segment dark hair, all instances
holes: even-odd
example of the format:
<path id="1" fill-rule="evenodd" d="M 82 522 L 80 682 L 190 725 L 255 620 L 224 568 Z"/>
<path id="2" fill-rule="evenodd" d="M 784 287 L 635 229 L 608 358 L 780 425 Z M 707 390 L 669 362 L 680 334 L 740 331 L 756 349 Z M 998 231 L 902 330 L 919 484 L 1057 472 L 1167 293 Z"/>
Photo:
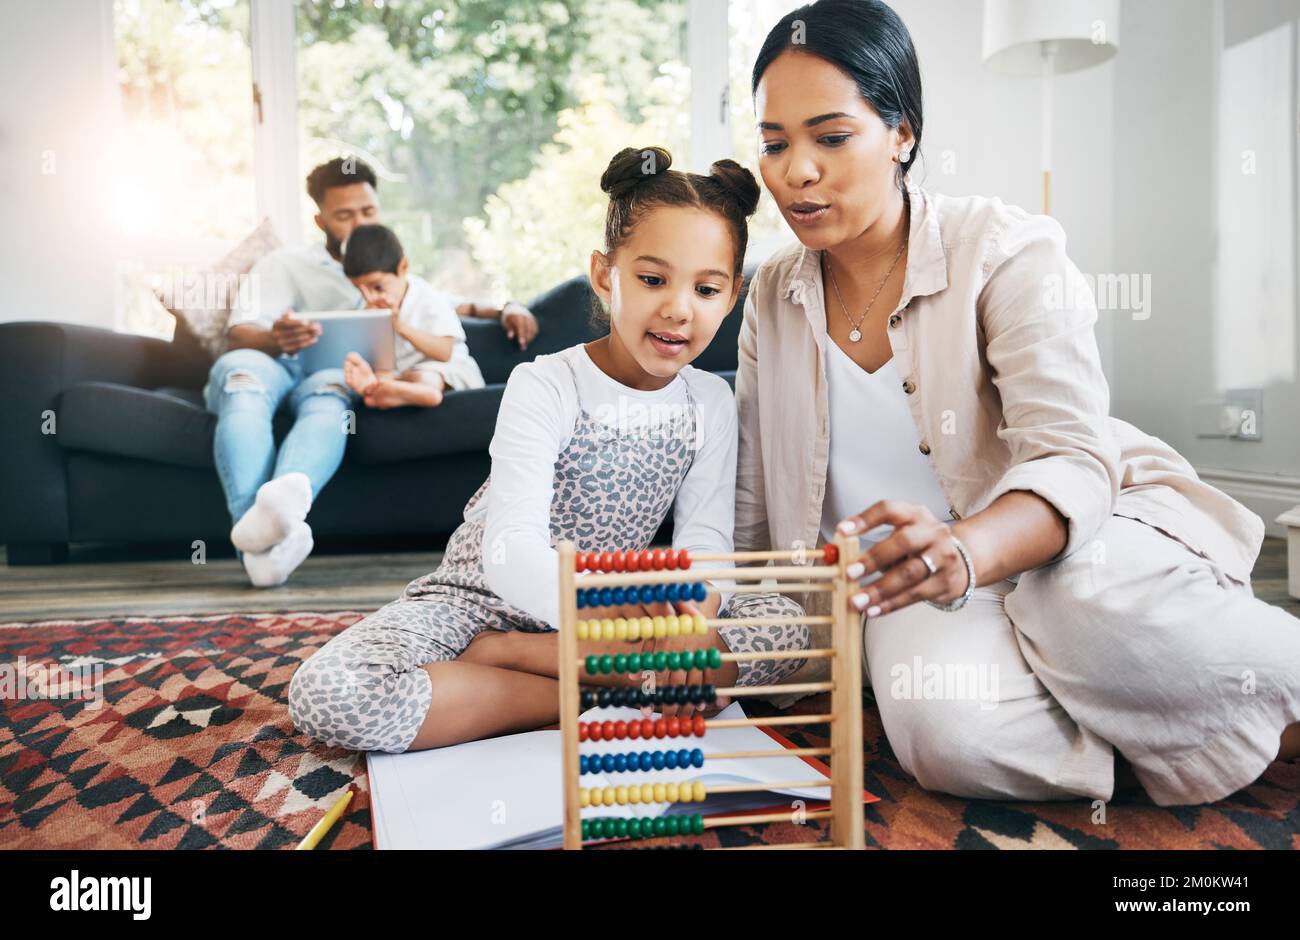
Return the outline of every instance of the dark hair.
<path id="1" fill-rule="evenodd" d="M 612 158 L 600 181 L 601 189 L 610 196 L 605 225 L 605 251 L 611 254 L 626 241 L 636 224 L 650 208 L 661 206 L 685 206 L 705 209 L 720 214 L 730 227 L 733 243 L 733 275 L 741 276 L 748 235 L 748 219 L 756 210 L 760 195 L 759 186 L 751 172 L 732 160 L 724 159 L 713 163 L 707 176 L 670 169 L 672 158 L 668 151 L 660 147 L 624 148 Z"/>
<path id="2" fill-rule="evenodd" d="M 354 157 L 339 157 L 317 166 L 307 175 L 306 186 L 308 194 L 318 207 L 322 204 L 326 189 L 364 183 L 368 183 L 377 190 L 377 178 L 372 168 L 364 162 Z"/>
<path id="3" fill-rule="evenodd" d="M 788 13 L 769 32 L 754 62 L 751 91 L 755 93 L 763 73 L 779 55 L 788 50 L 811 54 L 833 64 L 855 82 L 860 93 L 890 129 L 897 129 L 905 119 L 914 135 L 911 160 L 899 164 L 899 186 L 904 187 L 904 178 L 919 157 L 923 126 L 922 89 L 919 64 L 909 31 L 895 11 L 881 0 L 817 0 Z"/>
<path id="4" fill-rule="evenodd" d="M 404 253 L 401 243 L 393 232 L 383 225 L 367 224 L 354 228 L 344 244 L 342 262 L 345 275 L 351 279 L 380 271 L 392 274 L 396 274 Z"/>

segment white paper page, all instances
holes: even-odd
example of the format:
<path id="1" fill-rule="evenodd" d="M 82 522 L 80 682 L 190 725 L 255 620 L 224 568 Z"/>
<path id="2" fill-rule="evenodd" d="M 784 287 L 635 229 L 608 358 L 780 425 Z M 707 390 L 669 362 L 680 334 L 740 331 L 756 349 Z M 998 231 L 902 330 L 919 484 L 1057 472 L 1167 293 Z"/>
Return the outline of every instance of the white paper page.
<path id="1" fill-rule="evenodd" d="M 399 754 L 368 753 L 372 807 L 377 848 L 489 848 L 502 845 L 557 845 L 563 820 L 561 734 L 555 730 L 530 732 L 445 748 Z M 580 786 L 591 788 L 652 781 L 665 783 L 699 779 L 711 783 L 815 780 L 822 775 L 798 757 L 709 761 L 708 753 L 742 750 L 780 751 L 781 746 L 756 727 L 711 730 L 703 737 L 584 742 L 582 754 L 700 747 L 706 755 L 704 768 L 581 775 Z M 706 811 L 722 796 L 703 803 L 619 805 L 589 809 L 583 816 L 625 817 Z M 596 708 L 581 715 L 583 721 L 641 720 L 639 709 Z M 814 800 L 828 798 L 829 789 L 777 791 Z M 746 717 L 737 702 L 715 717 L 723 719 Z M 771 802 L 771 794 L 741 794 L 751 806 Z"/>
<path id="2" fill-rule="evenodd" d="M 376 774 L 374 768 L 374 760 L 379 754 L 372 752 L 367 752 L 366 757 L 368 790 L 372 820 L 372 830 L 374 838 L 374 846 L 378 849 L 387 848 L 388 838 L 383 816 L 380 806 L 380 801 L 377 793 Z"/>
<path id="3" fill-rule="evenodd" d="M 559 731 L 537 731 L 426 751 L 372 755 L 370 762 L 374 791 L 385 801 L 382 813 L 389 831 L 388 848 L 483 848 L 536 833 L 562 823 L 562 790 Z M 406 804 L 403 820 L 400 804 Z"/>

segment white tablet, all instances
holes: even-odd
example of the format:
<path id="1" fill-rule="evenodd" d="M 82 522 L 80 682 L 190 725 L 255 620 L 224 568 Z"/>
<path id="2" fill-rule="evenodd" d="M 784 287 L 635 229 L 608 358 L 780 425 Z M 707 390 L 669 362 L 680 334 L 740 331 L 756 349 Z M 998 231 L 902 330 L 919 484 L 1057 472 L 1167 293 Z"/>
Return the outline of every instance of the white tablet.
<path id="1" fill-rule="evenodd" d="M 375 371 L 395 369 L 395 339 L 390 310 L 382 309 L 354 309 L 346 310 L 296 313 L 301 319 L 318 322 L 322 325 L 322 333 L 314 344 L 299 352 L 304 376 L 326 368 L 342 368 L 347 354 L 355 351 L 364 357 Z"/>

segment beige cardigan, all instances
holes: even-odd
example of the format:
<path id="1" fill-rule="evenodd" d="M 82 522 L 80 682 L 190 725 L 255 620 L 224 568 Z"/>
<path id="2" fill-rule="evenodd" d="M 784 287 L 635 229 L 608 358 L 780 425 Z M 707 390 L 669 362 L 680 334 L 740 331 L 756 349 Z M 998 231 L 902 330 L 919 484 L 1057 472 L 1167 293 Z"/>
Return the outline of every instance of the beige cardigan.
<path id="1" fill-rule="evenodd" d="M 1094 333 L 1097 311 L 1090 291 L 1074 289 L 1082 277 L 1065 252 L 1065 233 L 1056 221 L 989 198 L 944 196 L 912 188 L 908 262 L 899 305 L 886 329 L 920 441 L 955 518 L 973 515 L 1010 490 L 1030 490 L 1052 503 L 1068 521 L 1067 554 L 1087 545 L 1112 513 L 1147 522 L 1221 565 L 1230 576 L 1247 584 L 1265 532 L 1260 517 L 1199 478 L 1190 464 L 1166 443 L 1109 414 L 1109 391 L 1100 363 Z M 739 433 L 735 546 L 739 550 L 817 546 L 829 451 L 827 382 L 821 350 L 826 334 L 819 252 L 796 243 L 768 259 L 754 275 L 745 304 L 736 381 Z M 797 674 L 803 679 L 825 673 L 825 661 L 813 661 Z M 826 594 L 798 597 L 811 610 L 822 611 Z M 864 413 L 861 427 L 870 434 L 871 417 Z"/>

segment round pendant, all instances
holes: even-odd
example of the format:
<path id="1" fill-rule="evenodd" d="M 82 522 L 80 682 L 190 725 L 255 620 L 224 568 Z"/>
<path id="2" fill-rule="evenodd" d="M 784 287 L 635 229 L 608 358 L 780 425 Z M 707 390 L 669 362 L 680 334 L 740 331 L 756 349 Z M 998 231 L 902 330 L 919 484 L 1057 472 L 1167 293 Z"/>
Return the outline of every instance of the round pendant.
<path id="1" fill-rule="evenodd" d="M 854 328 L 849 334 L 849 338 L 851 342 L 857 343 L 861 338 L 861 333 L 858 329 Z"/>

